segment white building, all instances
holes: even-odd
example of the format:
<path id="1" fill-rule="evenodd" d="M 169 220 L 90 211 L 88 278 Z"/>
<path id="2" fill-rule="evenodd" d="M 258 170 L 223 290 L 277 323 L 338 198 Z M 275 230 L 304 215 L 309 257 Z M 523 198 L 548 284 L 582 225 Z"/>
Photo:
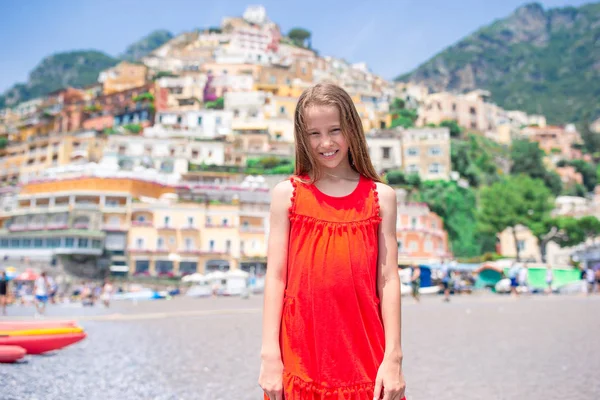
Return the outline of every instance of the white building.
<path id="1" fill-rule="evenodd" d="M 35 98 L 37 99 L 32 99 L 28 101 L 23 102 L 14 107 L 13 110 L 20 118 L 23 118 L 31 116 L 36 113 L 38 109 L 43 103 L 43 98 Z"/>
<path id="2" fill-rule="evenodd" d="M 196 111 L 164 111 L 157 113 L 154 126 L 145 129 L 144 136 L 151 138 L 182 138 L 203 139 L 207 140 L 219 138 L 230 134 L 232 126 L 233 112 L 226 110 L 208 110 L 205 109 Z"/>
<path id="3" fill-rule="evenodd" d="M 224 165 L 226 142 L 213 140 L 163 139 L 112 135 L 109 139 L 104 152 L 103 163 L 119 165 L 120 170 L 133 171 L 140 168 L 152 169 L 163 174 L 180 175 L 188 172 L 190 163 L 195 164 Z"/>
<path id="4" fill-rule="evenodd" d="M 402 145 L 398 136 L 393 134 L 380 134 L 376 136 L 372 135 L 367 136 L 367 143 L 369 150 L 369 154 L 374 167 L 378 173 L 388 170 L 398 170 L 402 168 Z"/>

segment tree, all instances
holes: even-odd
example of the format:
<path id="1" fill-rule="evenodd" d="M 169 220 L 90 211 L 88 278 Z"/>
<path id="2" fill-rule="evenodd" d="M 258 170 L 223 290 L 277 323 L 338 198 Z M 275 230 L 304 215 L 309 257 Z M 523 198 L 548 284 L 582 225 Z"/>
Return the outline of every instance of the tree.
<path id="1" fill-rule="evenodd" d="M 573 160 L 569 162 L 569 165 L 574 167 L 582 176 L 584 185 L 589 192 L 593 192 L 597 183 L 597 172 L 595 166 L 583 160 Z"/>
<path id="2" fill-rule="evenodd" d="M 548 171 L 544 164 L 544 151 L 540 149 L 538 143 L 523 139 L 513 141 L 510 153 L 511 163 L 511 175 L 525 174 L 534 179 L 541 179 L 554 195 L 559 195 L 562 191 L 562 181 L 559 175 L 554 172 Z"/>
<path id="3" fill-rule="evenodd" d="M 591 130 L 591 120 L 592 120 L 589 110 L 583 116 L 581 124 L 579 128 L 581 133 L 581 137 L 584 143 L 584 146 L 588 153 L 593 154 L 600 151 L 600 134 L 596 133 Z"/>
<path id="4" fill-rule="evenodd" d="M 289 31 L 288 36 L 296 46 L 311 48 L 310 38 L 311 40 L 311 32 L 303 28 L 294 28 Z"/>
<path id="5" fill-rule="evenodd" d="M 386 173 L 386 179 L 388 184 L 393 185 L 399 185 L 406 184 L 406 178 L 404 172 L 400 170 L 394 170 Z"/>
<path id="6" fill-rule="evenodd" d="M 463 130 L 458 124 L 455 120 L 444 120 L 438 125 L 441 127 L 447 127 L 450 129 L 450 133 L 451 137 L 455 138 L 460 137 L 463 131 Z"/>
<path id="7" fill-rule="evenodd" d="M 0 138 L 0 149 L 3 149 L 7 147 L 9 143 L 8 139 L 4 137 Z"/>
<path id="8" fill-rule="evenodd" d="M 561 194 L 563 190 L 563 186 L 561 177 L 556 172 L 552 171 L 546 171 L 546 173 L 542 178 L 546 187 L 547 187 L 555 197 Z"/>
<path id="9" fill-rule="evenodd" d="M 453 181 L 423 181 L 418 194 L 417 200 L 427 203 L 431 210 L 441 217 L 448 235 L 452 251 L 456 257 L 471 257 L 479 255 L 486 251 L 493 250 L 493 239 L 491 249 L 488 246 L 490 242 L 488 235 L 478 230 L 476 222 L 476 200 L 475 191 L 471 188 L 463 188 Z"/>
<path id="10" fill-rule="evenodd" d="M 584 239 L 586 241 L 590 239 L 594 240 L 597 235 L 600 234 L 600 221 L 594 216 L 585 216 L 577 220 L 577 224 L 583 233 Z"/>
<path id="11" fill-rule="evenodd" d="M 546 169 L 543 162 L 544 154 L 543 150 L 540 149 L 538 143 L 529 141 L 525 139 L 520 139 L 512 142 L 512 145 L 510 153 L 511 163 L 511 174 L 514 175 L 525 174 L 533 178 L 543 179 L 546 174 Z"/>
<path id="12" fill-rule="evenodd" d="M 533 235 L 537 238 L 542 262 L 546 263 L 546 250 L 548 243 L 553 242 L 558 243 L 561 247 L 572 246 L 578 244 L 584 240 L 584 235 L 578 223 L 578 220 L 572 217 L 566 217 L 551 218 L 549 217 L 531 224 L 530 227 Z"/>
<path id="13" fill-rule="evenodd" d="M 479 227 L 485 232 L 497 234 L 511 227 L 517 253 L 517 261 L 520 257 L 515 227 L 522 224 L 533 231 L 543 230 L 535 225 L 548 219 L 550 212 L 554 207 L 550 191 L 541 180 L 532 178 L 525 175 L 510 176 L 490 186 L 482 188 L 480 196 L 480 208 L 478 214 Z"/>
<path id="14" fill-rule="evenodd" d="M 469 134 L 467 140 L 451 139 L 451 156 L 452 170 L 457 172 L 468 181 L 471 186 L 478 187 L 485 184 L 489 185 L 500 179 L 498 164 L 495 159 L 495 156 L 500 156 L 501 149 L 493 147 L 496 144 L 487 143 L 486 139 L 477 135 Z"/>

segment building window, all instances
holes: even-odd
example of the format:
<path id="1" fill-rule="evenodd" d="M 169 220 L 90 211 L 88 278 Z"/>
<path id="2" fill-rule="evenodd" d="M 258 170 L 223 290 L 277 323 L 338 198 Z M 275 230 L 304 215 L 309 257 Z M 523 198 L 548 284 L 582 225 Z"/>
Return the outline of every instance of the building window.
<path id="1" fill-rule="evenodd" d="M 244 241 L 240 241 L 240 252 L 243 256 L 245 250 L 244 249 L 245 246 Z"/>
<path id="2" fill-rule="evenodd" d="M 409 248 L 411 252 L 416 252 L 418 249 L 418 243 L 415 241 L 411 241 L 410 244 Z"/>
<path id="3" fill-rule="evenodd" d="M 157 240 L 157 247 L 158 249 L 162 249 L 164 246 L 164 239 L 161 237 L 160 236 Z"/>
<path id="4" fill-rule="evenodd" d="M 136 221 L 140 223 L 144 223 L 145 221 L 145 216 L 141 215 L 137 217 Z"/>
<path id="5" fill-rule="evenodd" d="M 102 247 L 102 243 L 101 240 L 93 240 L 92 243 L 92 247 L 96 249 L 98 249 Z"/>
<path id="6" fill-rule="evenodd" d="M 215 119 L 215 123 L 217 126 L 221 125 L 222 121 L 221 117 L 216 117 Z"/>
<path id="7" fill-rule="evenodd" d="M 225 245 L 226 249 L 226 251 L 228 254 L 231 250 L 231 240 L 226 240 L 225 244 L 226 246 Z"/>
<path id="8" fill-rule="evenodd" d="M 425 251 L 430 252 L 432 251 L 433 247 L 432 242 L 430 240 L 426 240 L 425 243 Z"/>
<path id="9" fill-rule="evenodd" d="M 223 226 L 228 226 L 228 219 L 226 218 L 225 217 L 222 221 Z"/>
<path id="10" fill-rule="evenodd" d="M 212 223 L 212 218 L 209 216 L 207 216 L 206 219 L 206 224 L 210 226 Z"/>
<path id="11" fill-rule="evenodd" d="M 398 246 L 398 251 L 400 254 L 403 250 L 403 244 L 401 240 L 400 240 L 397 242 Z"/>
<path id="12" fill-rule="evenodd" d="M 81 248 L 87 248 L 88 246 L 88 239 L 86 238 L 79 238 L 78 241 L 78 247 Z"/>
<path id="13" fill-rule="evenodd" d="M 68 248 L 73 248 L 74 246 L 74 238 L 67 237 L 65 241 L 65 247 Z"/>
<path id="14" fill-rule="evenodd" d="M 194 218 L 192 217 L 188 217 L 187 222 L 188 222 L 188 226 L 191 227 L 195 226 L 194 225 Z"/>
<path id="15" fill-rule="evenodd" d="M 389 147 L 383 147 L 382 150 L 382 158 L 385 160 L 389 160 L 390 158 L 391 152 L 391 148 Z"/>
<path id="16" fill-rule="evenodd" d="M 173 236 L 169 237 L 169 243 L 170 245 L 174 245 L 175 243 L 175 238 L 176 237 Z"/>
<path id="17" fill-rule="evenodd" d="M 411 217 L 411 227 L 414 229 L 416 229 L 417 225 L 417 221 L 418 222 L 416 217 Z"/>
<path id="18" fill-rule="evenodd" d="M 432 174 L 438 174 L 442 172 L 443 170 L 443 168 L 441 164 L 437 163 L 434 163 L 429 166 L 429 173 Z"/>
<path id="19" fill-rule="evenodd" d="M 43 239 L 39 238 L 35 238 L 37 239 L 34 239 L 34 247 L 37 248 L 42 248 L 43 246 Z"/>
<path id="20" fill-rule="evenodd" d="M 201 126 L 202 124 L 202 118 L 203 117 L 199 116 L 197 122 L 198 126 Z"/>
<path id="21" fill-rule="evenodd" d="M 13 248 L 19 248 L 20 244 L 20 239 L 11 239 L 10 242 L 10 247 Z"/>
<path id="22" fill-rule="evenodd" d="M 441 154 L 442 152 L 440 147 L 438 146 L 434 146 L 429 148 L 429 154 L 433 156 L 436 156 Z"/>
<path id="23" fill-rule="evenodd" d="M 144 247 L 144 239 L 142 238 L 137 238 L 136 243 L 137 250 L 138 249 L 143 249 Z"/>
<path id="24" fill-rule="evenodd" d="M 410 164 L 407 169 L 407 172 L 410 173 L 419 173 L 419 166 L 416 164 Z"/>
<path id="25" fill-rule="evenodd" d="M 165 216 L 164 219 L 164 226 L 167 227 L 168 227 L 170 222 L 170 218 L 169 216 Z"/>
<path id="26" fill-rule="evenodd" d="M 23 239 L 22 246 L 24 248 L 30 248 L 32 243 L 31 239 Z"/>
<path id="27" fill-rule="evenodd" d="M 517 243 L 517 248 L 519 252 L 520 252 L 524 251 L 526 246 L 525 245 L 525 241 L 523 240 L 518 240 Z"/>
<path id="28" fill-rule="evenodd" d="M 284 114 L 286 113 L 286 109 L 285 106 L 281 106 L 280 109 L 280 114 Z"/>
<path id="29" fill-rule="evenodd" d="M 185 238 L 185 249 L 188 250 L 188 251 L 193 249 L 193 243 L 191 238 Z"/>
<path id="30" fill-rule="evenodd" d="M 214 240 L 210 240 L 209 243 L 209 251 L 214 251 L 215 243 L 215 241 Z"/>
<path id="31" fill-rule="evenodd" d="M 414 147 L 412 147 L 407 149 L 407 156 L 418 156 L 419 152 L 419 149 Z"/>

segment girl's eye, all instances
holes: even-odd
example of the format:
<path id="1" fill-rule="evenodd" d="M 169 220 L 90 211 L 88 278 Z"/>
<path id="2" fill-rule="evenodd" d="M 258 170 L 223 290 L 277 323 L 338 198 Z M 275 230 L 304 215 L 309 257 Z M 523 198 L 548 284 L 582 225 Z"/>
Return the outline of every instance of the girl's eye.
<path id="1" fill-rule="evenodd" d="M 319 133 L 317 132 L 311 132 L 310 135 L 316 135 Z"/>
<path id="2" fill-rule="evenodd" d="M 335 129 L 333 129 L 332 132 L 339 132 L 342 130 L 338 128 Z"/>

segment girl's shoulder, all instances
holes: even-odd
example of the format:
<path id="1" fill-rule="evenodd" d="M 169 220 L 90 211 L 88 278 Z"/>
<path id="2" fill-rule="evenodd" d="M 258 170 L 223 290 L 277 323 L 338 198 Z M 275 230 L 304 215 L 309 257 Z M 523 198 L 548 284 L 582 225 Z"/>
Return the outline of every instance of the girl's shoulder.
<path id="1" fill-rule="evenodd" d="M 382 201 L 386 201 L 387 200 L 388 202 L 393 200 L 395 202 L 397 197 L 395 189 L 384 183 L 380 182 L 374 182 L 376 191 L 377 191 L 378 196 Z"/>
<path id="2" fill-rule="evenodd" d="M 293 177 L 276 184 L 273 188 L 271 194 L 271 208 L 276 210 L 279 209 L 287 209 L 291 206 L 292 202 L 292 198 L 294 195 L 296 183 L 293 183 Z"/>

